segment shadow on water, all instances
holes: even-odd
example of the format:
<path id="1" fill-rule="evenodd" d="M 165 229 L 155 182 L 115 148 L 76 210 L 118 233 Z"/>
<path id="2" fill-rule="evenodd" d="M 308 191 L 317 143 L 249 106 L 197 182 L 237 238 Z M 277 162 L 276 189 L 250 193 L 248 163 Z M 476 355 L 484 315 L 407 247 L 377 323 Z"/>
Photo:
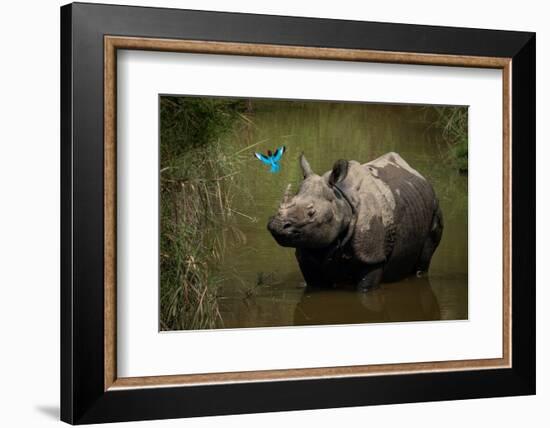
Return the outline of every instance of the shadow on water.
<path id="1" fill-rule="evenodd" d="M 351 290 L 344 291 L 322 290 L 306 290 L 295 307 L 294 320 L 294 325 L 345 324 L 413 321 L 441 320 L 441 314 L 439 304 L 430 284 L 429 278 L 425 278 L 408 278 L 397 283 L 383 284 L 378 288 L 367 293 L 362 293 Z"/>
<path id="2" fill-rule="evenodd" d="M 251 115 L 252 125 L 227 143 L 243 148 L 262 142 L 250 150 L 250 159 L 245 163 L 240 179 L 246 192 L 237 203 L 245 216 L 236 216 L 235 221 L 245 240 L 229 247 L 222 263 L 217 269 L 222 280 L 218 293 L 221 314 L 225 328 L 260 327 L 300 325 L 468 319 L 468 176 L 460 175 L 446 159 L 449 148 L 441 134 L 426 121 L 426 108 L 418 106 L 400 106 L 348 103 L 268 101 L 253 100 Z M 305 152 L 314 170 L 319 173 L 329 170 L 337 159 L 353 159 L 364 163 L 390 151 L 397 152 L 432 183 L 440 200 L 445 226 L 441 243 L 434 256 L 428 278 L 409 278 L 394 284 L 383 284 L 379 289 L 363 294 L 348 290 L 312 291 L 306 289 L 292 249 L 279 247 L 266 230 L 267 220 L 276 210 L 286 185 L 291 182 L 295 191 L 301 178 L 297 160 L 300 153 Z M 253 150 L 266 152 L 284 144 L 287 148 L 278 174 L 271 174 L 253 155 Z"/>

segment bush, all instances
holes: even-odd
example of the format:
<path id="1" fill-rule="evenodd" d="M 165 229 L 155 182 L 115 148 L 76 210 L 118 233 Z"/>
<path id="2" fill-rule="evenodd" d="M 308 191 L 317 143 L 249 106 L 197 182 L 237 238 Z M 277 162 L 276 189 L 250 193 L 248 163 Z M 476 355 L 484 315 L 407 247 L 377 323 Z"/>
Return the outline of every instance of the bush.
<path id="1" fill-rule="evenodd" d="M 160 330 L 198 329 L 220 327 L 222 322 L 218 307 L 216 289 L 221 279 L 211 267 L 216 265 L 223 256 L 227 235 L 239 237 L 239 232 L 232 225 L 232 200 L 237 188 L 235 181 L 241 161 L 234 148 L 222 143 L 221 138 L 245 119 L 241 101 L 184 97 L 161 97 L 160 106 L 161 134 L 160 156 Z"/>
<path id="2" fill-rule="evenodd" d="M 449 160 L 454 163 L 457 169 L 461 172 L 468 172 L 468 107 L 436 107 L 435 111 L 437 115 L 434 125 L 442 130 L 444 138 L 448 141 L 449 147 Z"/>

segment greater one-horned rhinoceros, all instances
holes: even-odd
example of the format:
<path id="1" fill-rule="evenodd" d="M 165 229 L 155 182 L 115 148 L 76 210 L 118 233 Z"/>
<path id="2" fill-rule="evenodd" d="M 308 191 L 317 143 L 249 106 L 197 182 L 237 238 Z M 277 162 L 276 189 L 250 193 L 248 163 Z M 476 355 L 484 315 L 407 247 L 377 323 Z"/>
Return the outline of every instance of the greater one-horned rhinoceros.
<path id="1" fill-rule="evenodd" d="M 270 218 L 268 228 L 275 239 L 282 246 L 296 248 L 296 257 L 307 285 L 314 287 L 327 287 L 337 283 L 353 281 L 359 290 L 365 291 L 377 285 L 382 281 L 396 281 L 408 275 L 427 271 L 433 254 L 439 244 L 443 229 L 442 215 L 437 198 L 430 183 L 396 153 L 388 153 L 364 165 L 354 161 L 338 160 L 330 171 L 321 176 L 314 173 L 305 157 L 301 154 L 300 163 L 304 178 L 296 195 L 291 195 L 289 185 L 276 215 Z"/>

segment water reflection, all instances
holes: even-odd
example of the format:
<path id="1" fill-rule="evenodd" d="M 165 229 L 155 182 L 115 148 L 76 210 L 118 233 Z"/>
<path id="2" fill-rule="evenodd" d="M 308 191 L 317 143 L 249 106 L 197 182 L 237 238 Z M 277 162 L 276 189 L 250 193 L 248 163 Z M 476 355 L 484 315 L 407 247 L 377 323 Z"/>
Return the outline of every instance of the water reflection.
<path id="1" fill-rule="evenodd" d="M 353 290 L 313 290 L 307 289 L 296 306 L 294 314 L 294 325 L 342 324 L 351 324 L 369 322 L 389 322 L 439 320 L 441 316 L 439 304 L 430 284 L 429 278 L 424 278 L 408 278 L 397 283 L 383 284 L 378 288 L 367 293 L 360 293 Z"/>

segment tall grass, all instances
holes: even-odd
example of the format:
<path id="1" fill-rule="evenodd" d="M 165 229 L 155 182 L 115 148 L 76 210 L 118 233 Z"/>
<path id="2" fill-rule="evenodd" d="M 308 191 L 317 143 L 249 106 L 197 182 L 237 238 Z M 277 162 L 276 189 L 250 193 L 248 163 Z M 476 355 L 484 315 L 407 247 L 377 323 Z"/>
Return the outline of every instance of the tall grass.
<path id="1" fill-rule="evenodd" d="M 221 280 L 214 267 L 221 262 L 228 240 L 241 240 L 243 235 L 233 226 L 234 211 L 233 199 L 239 188 L 236 178 L 239 172 L 242 159 L 232 147 L 222 142 L 224 135 L 234 131 L 246 118 L 242 113 L 243 105 L 238 101 L 216 99 L 181 97 L 161 97 L 160 106 L 161 131 L 160 158 L 160 285 L 160 330 L 201 329 L 219 327 L 223 325 L 218 306 L 216 289 Z"/>
<path id="2" fill-rule="evenodd" d="M 436 118 L 433 124 L 443 132 L 444 139 L 448 142 L 449 150 L 448 160 L 453 163 L 458 170 L 464 173 L 468 171 L 468 107 L 434 107 Z"/>

